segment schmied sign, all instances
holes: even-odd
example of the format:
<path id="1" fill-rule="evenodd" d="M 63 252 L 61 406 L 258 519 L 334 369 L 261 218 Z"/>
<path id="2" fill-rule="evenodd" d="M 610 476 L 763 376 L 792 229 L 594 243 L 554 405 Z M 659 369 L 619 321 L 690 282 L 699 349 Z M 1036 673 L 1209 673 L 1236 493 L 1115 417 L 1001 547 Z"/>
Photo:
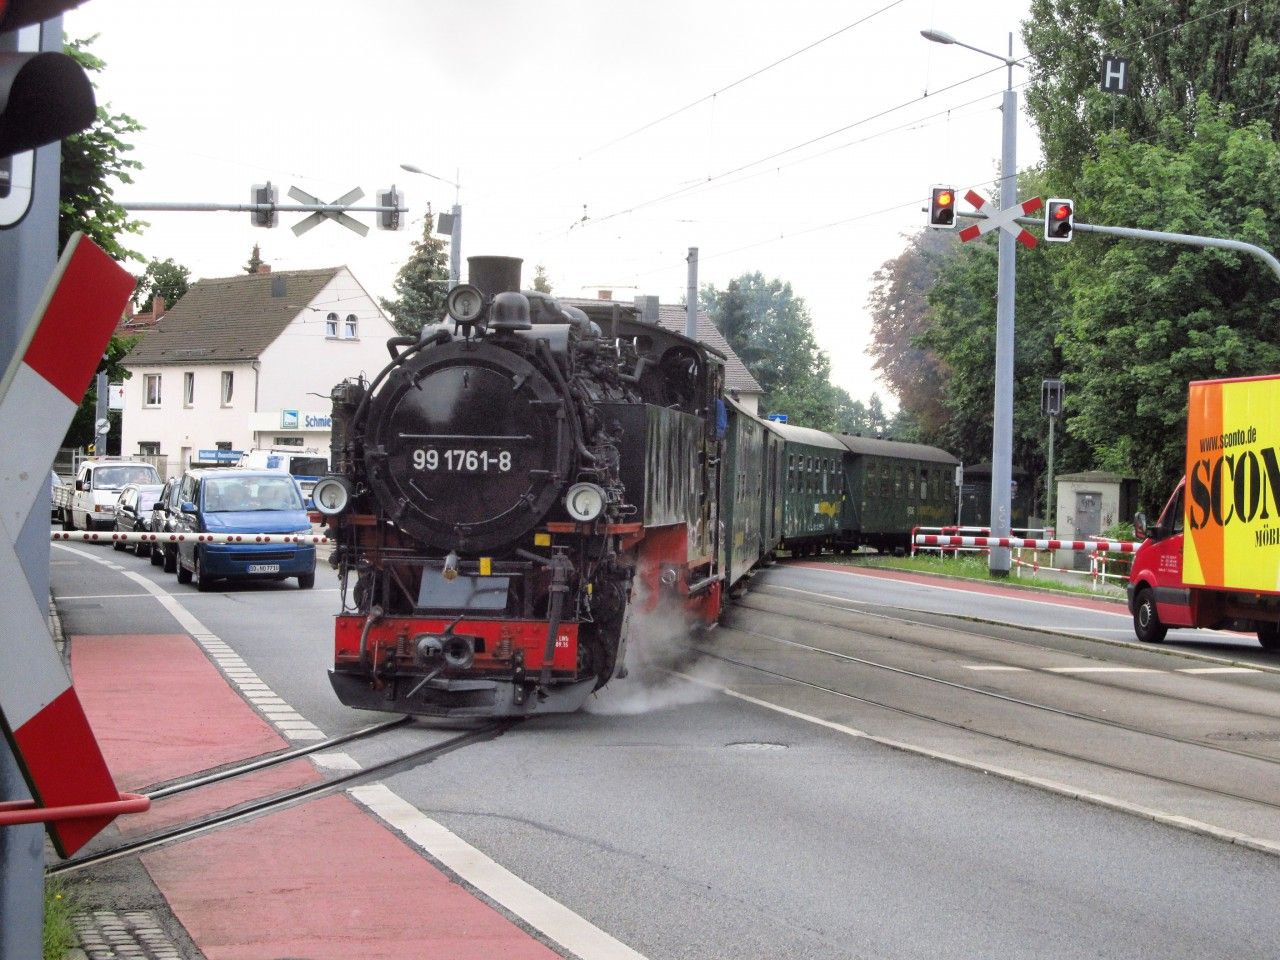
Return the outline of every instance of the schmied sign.
<path id="1" fill-rule="evenodd" d="M 987 214 L 987 219 L 976 224 L 971 225 L 960 231 L 959 236 L 962 241 L 967 241 L 1000 228 L 1009 232 L 1021 243 L 1029 249 L 1034 249 L 1037 244 L 1036 238 L 1028 231 L 1015 222 L 1019 216 L 1029 216 L 1041 208 L 1043 204 L 1042 199 L 1038 196 L 998 211 L 983 197 L 975 191 L 971 190 L 966 193 L 966 198 L 978 211 Z"/>

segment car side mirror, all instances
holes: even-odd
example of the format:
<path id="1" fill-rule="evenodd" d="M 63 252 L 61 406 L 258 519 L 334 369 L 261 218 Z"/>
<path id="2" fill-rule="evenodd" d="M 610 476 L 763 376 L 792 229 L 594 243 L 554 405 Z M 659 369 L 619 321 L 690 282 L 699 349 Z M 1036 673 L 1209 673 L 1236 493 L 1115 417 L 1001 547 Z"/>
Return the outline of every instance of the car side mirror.
<path id="1" fill-rule="evenodd" d="M 75 484 L 75 489 L 78 491 L 83 491 L 85 488 L 83 480 L 76 479 Z"/>
<path id="2" fill-rule="evenodd" d="M 1133 523 L 1135 534 L 1135 538 L 1140 541 L 1147 538 L 1150 535 L 1147 527 L 1147 519 L 1144 513 L 1139 512 L 1134 515 Z"/>
<path id="3" fill-rule="evenodd" d="M 197 514 L 197 507 L 193 502 L 187 501 L 183 501 L 180 506 L 180 511 L 184 514 Z"/>

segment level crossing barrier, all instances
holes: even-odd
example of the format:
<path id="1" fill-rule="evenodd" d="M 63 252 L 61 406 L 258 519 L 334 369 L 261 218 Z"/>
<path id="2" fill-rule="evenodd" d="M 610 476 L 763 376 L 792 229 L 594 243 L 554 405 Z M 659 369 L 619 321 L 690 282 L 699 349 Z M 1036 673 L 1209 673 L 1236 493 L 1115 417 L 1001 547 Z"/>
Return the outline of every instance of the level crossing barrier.
<path id="1" fill-rule="evenodd" d="M 309 534 L 243 534 L 126 532 L 108 531 L 52 531 L 51 542 L 123 543 L 130 544 L 204 543 L 217 544 L 306 544 L 323 545 L 333 543 L 327 536 Z"/>

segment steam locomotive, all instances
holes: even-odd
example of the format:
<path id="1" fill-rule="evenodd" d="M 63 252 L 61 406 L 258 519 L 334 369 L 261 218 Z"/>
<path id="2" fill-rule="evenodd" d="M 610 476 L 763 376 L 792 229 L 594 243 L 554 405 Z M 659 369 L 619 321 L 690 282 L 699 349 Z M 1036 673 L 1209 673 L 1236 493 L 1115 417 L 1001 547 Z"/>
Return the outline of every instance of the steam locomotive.
<path id="1" fill-rule="evenodd" d="M 371 381 L 350 378 L 333 388 L 332 474 L 317 483 L 312 499 L 329 524 L 342 595 L 330 682 L 342 703 L 366 709 L 445 717 L 506 716 L 577 710 L 592 692 L 625 672 L 627 629 L 634 598 L 679 609 L 697 623 L 716 618 L 724 585 L 717 558 L 724 358 L 699 342 L 639 320 L 632 311 L 611 304 L 586 312 L 521 288 L 519 258 L 471 257 L 470 282 L 451 289 L 445 307 L 452 325 L 389 341 L 390 363 Z"/>
<path id="2" fill-rule="evenodd" d="M 761 420 L 725 396 L 725 357 L 705 344 L 641 319 L 633 308 L 606 302 L 566 305 L 547 295 L 520 290 L 520 259 L 472 256 L 469 282 L 450 291 L 445 305 L 449 324 L 389 341 L 390 363 L 371 381 L 348 379 L 333 388 L 332 449 L 334 473 L 315 484 L 312 501 L 328 522 L 342 594 L 330 681 L 342 703 L 365 709 L 441 717 L 494 717 L 577 710 L 594 691 L 626 672 L 629 623 L 636 609 L 675 613 L 687 627 L 715 622 L 726 593 L 738 589 L 756 566 L 784 549 L 794 556 L 857 548 L 902 549 L 914 525 L 952 523 L 954 457 L 936 448 L 839 435 Z"/>

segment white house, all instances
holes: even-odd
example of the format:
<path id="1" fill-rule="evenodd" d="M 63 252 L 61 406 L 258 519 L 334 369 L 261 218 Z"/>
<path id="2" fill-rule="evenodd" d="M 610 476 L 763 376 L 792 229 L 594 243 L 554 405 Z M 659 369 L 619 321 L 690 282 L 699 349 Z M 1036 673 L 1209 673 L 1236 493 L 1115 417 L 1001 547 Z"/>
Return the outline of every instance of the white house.
<path id="1" fill-rule="evenodd" d="M 377 305 L 345 266 L 317 270 L 266 272 L 198 281 L 126 357 L 124 365 L 133 375 L 125 381 L 121 453 L 166 456 L 167 474 L 176 476 L 189 466 L 232 462 L 250 448 L 296 446 L 329 456 L 330 391 L 340 380 L 362 373 L 371 379 L 389 360 L 385 342 L 397 333 Z"/>

